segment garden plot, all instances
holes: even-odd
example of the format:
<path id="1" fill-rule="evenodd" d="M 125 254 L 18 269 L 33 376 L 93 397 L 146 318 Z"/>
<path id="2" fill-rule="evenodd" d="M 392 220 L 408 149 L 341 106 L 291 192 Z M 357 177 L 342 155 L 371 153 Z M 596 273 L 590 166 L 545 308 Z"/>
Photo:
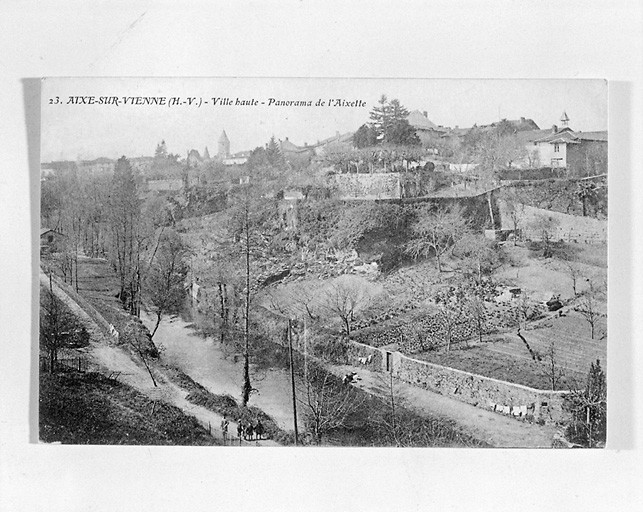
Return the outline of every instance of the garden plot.
<path id="1" fill-rule="evenodd" d="M 582 374 L 586 373 L 591 363 L 599 359 L 604 366 L 606 361 L 607 345 L 606 338 L 592 340 L 589 336 L 589 329 L 584 319 L 570 312 L 567 316 L 551 318 L 539 328 L 528 330 L 523 330 L 522 334 L 529 344 L 532 350 L 541 356 L 543 360 L 549 360 L 552 342 L 554 346 L 554 360 L 562 369 Z M 522 341 L 514 334 L 507 333 L 493 343 L 485 344 L 484 349 L 491 352 L 524 359 L 531 359 L 530 355 Z"/>

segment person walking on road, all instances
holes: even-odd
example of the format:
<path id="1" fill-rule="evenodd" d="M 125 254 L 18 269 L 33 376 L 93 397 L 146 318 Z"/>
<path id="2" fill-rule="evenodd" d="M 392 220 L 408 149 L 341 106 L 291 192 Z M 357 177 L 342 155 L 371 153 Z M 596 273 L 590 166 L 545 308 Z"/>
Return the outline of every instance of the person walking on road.
<path id="1" fill-rule="evenodd" d="M 239 444 L 241 445 L 242 436 L 244 431 L 244 426 L 243 428 L 242 420 L 239 420 L 237 424 L 237 433 L 239 440 Z"/>
<path id="2" fill-rule="evenodd" d="M 256 425 L 254 429 L 257 439 L 261 440 L 263 437 L 264 432 L 264 428 L 263 425 L 259 419 L 258 419 Z"/>
<path id="3" fill-rule="evenodd" d="M 229 421 L 225 415 L 221 423 L 221 429 L 223 436 L 224 444 L 227 442 L 228 436 Z"/>

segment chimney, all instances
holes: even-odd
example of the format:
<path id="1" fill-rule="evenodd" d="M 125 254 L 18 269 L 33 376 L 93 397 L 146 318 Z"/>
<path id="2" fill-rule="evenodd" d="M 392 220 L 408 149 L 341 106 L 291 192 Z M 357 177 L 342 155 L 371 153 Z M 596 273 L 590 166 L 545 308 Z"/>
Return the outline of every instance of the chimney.
<path id="1" fill-rule="evenodd" d="M 425 117 L 429 118 L 428 117 L 428 113 L 427 111 L 423 111 L 424 118 Z"/>
<path id="2" fill-rule="evenodd" d="M 558 128 L 557 125 L 554 124 L 552 127 L 552 131 L 553 133 L 557 133 L 558 132 Z"/>
<path id="3" fill-rule="evenodd" d="M 459 126 L 457 125 L 455 125 L 455 129 L 459 129 Z"/>
<path id="4" fill-rule="evenodd" d="M 520 117 L 520 121 L 523 122 L 525 122 L 525 117 Z"/>
<path id="5" fill-rule="evenodd" d="M 287 136 L 285 139 L 287 142 L 289 140 Z"/>
<path id="6" fill-rule="evenodd" d="M 308 145 L 308 143 L 306 142 L 304 142 L 304 147 L 307 147 Z"/>

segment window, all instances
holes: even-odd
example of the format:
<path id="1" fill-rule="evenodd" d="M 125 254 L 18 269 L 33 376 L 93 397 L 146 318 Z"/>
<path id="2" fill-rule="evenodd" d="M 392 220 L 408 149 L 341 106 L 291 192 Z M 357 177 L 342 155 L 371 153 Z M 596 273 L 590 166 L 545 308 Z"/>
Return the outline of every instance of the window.
<path id="1" fill-rule="evenodd" d="M 554 152 L 559 152 L 559 144 L 554 144 Z"/>

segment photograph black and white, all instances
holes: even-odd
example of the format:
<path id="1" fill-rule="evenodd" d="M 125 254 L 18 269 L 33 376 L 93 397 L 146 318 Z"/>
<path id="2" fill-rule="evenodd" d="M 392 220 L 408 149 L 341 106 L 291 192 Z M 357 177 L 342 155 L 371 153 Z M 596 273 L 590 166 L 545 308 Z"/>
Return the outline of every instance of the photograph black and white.
<path id="1" fill-rule="evenodd" d="M 608 83 L 604 80 L 560 80 L 181 78 L 46 78 L 42 83 L 39 306 L 39 438 L 42 443 L 266 447 L 604 448 L 607 436 Z"/>

